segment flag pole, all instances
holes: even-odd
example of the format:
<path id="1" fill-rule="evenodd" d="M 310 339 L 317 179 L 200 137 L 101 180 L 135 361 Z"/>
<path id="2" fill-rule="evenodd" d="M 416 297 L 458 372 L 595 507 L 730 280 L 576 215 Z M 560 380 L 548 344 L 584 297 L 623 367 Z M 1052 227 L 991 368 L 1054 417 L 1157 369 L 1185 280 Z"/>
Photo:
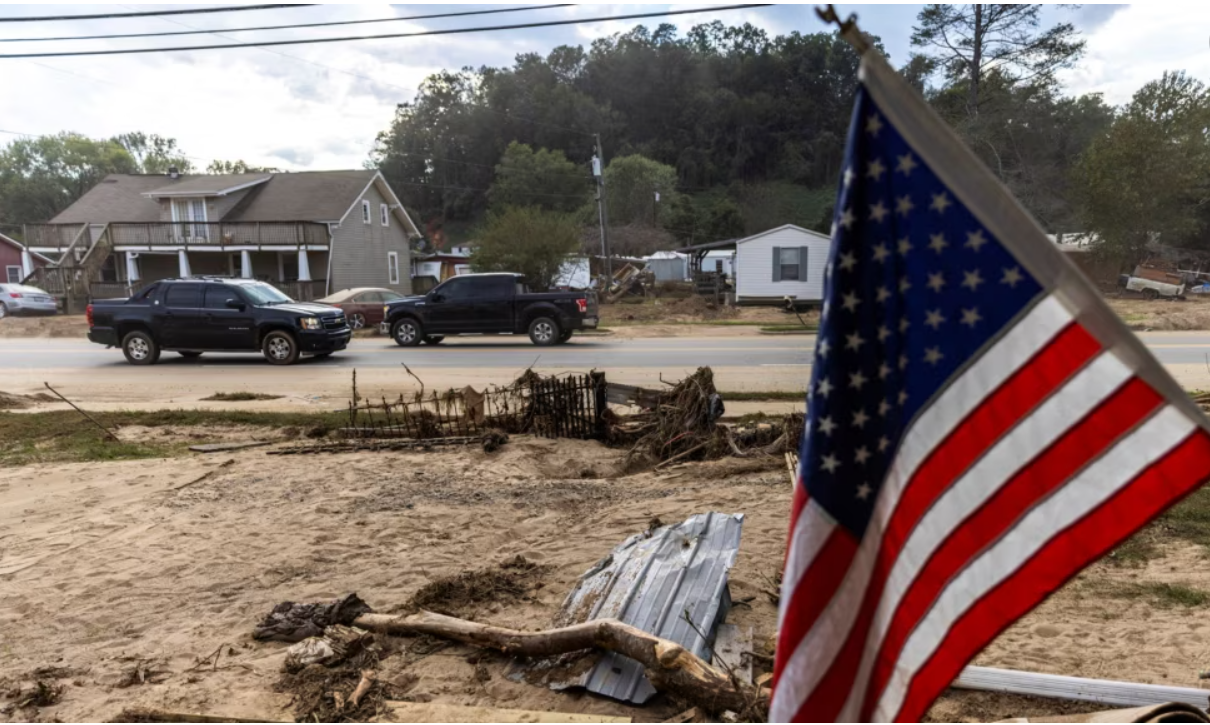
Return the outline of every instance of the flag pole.
<path id="1" fill-rule="evenodd" d="M 816 14 L 823 22 L 834 24 L 839 28 L 841 37 L 847 41 L 860 55 L 864 55 L 866 51 L 870 49 L 871 45 L 867 37 L 857 26 L 857 18 L 856 14 L 850 14 L 847 20 L 842 21 L 836 12 L 834 5 L 830 4 L 823 8 L 817 7 Z"/>

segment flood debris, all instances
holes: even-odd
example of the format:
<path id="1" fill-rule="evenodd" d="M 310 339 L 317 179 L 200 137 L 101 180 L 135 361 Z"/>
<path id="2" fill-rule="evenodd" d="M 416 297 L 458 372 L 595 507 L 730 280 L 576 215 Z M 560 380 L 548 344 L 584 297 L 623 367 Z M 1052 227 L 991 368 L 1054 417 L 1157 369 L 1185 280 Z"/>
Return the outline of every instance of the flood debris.
<path id="1" fill-rule="evenodd" d="M 298 671 L 307 665 L 316 664 L 332 666 L 350 661 L 354 666 L 363 667 L 372 660 L 376 664 L 379 652 L 375 644 L 374 635 L 362 629 L 336 624 L 325 628 L 322 636 L 306 638 L 287 649 L 284 667 L 286 671 Z"/>
<path id="2" fill-rule="evenodd" d="M 39 679 L 35 681 L 31 688 L 18 688 L 15 692 L 9 693 L 10 704 L 4 708 L 4 712 L 12 712 L 32 708 L 50 707 L 58 703 L 62 697 L 65 687 L 54 682 Z"/>
<path id="3" fill-rule="evenodd" d="M 297 642 L 309 637 L 320 637 L 327 627 L 334 625 L 351 626 L 356 618 L 373 611 L 355 592 L 328 603 L 298 603 L 289 601 L 278 604 L 253 631 L 253 638 L 260 640 Z"/>

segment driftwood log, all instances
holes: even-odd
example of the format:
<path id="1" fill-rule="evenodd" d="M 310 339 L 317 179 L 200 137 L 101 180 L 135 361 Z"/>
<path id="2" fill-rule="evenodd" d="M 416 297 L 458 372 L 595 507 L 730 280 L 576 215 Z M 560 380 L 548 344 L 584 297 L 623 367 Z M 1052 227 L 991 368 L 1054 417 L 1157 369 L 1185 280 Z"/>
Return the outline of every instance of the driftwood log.
<path id="1" fill-rule="evenodd" d="M 531 657 L 548 657 L 592 649 L 608 650 L 631 658 L 643 665 L 648 678 L 657 689 L 683 701 L 712 712 L 763 713 L 767 710 L 767 690 L 757 690 L 716 669 L 679 645 L 613 619 L 596 620 L 581 624 L 538 632 L 527 632 L 491 626 L 428 612 L 408 616 L 365 614 L 354 621 L 356 627 L 390 634 L 429 635 L 516 655 Z"/>

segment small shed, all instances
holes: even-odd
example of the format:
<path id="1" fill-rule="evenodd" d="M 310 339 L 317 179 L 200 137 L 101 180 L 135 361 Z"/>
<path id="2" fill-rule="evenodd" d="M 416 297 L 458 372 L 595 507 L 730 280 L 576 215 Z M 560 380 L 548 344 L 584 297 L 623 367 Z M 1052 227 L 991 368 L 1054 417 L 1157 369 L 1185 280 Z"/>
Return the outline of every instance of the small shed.
<path id="1" fill-rule="evenodd" d="M 789 223 L 736 241 L 735 280 L 737 304 L 746 305 L 773 304 L 780 305 L 788 297 L 798 302 L 817 302 L 823 299 L 825 270 L 832 240 L 827 236 Z"/>
<path id="2" fill-rule="evenodd" d="M 644 258 L 647 269 L 653 272 L 655 280 L 659 282 L 683 282 L 689 279 L 689 259 L 687 255 L 670 251 L 661 251 Z"/>

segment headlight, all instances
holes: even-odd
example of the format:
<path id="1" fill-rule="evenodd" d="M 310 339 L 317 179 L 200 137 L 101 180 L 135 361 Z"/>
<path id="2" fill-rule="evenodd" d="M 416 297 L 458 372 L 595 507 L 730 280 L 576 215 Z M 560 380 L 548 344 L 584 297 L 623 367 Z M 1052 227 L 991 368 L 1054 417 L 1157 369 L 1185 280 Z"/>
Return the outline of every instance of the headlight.
<path id="1" fill-rule="evenodd" d="M 302 318 L 300 321 L 301 328 L 305 330 L 317 330 L 322 328 L 322 324 L 318 318 L 311 317 L 309 318 Z"/>
<path id="2" fill-rule="evenodd" d="M 389 315 L 389 309 L 390 309 L 389 305 L 384 305 L 383 310 L 384 317 Z"/>

